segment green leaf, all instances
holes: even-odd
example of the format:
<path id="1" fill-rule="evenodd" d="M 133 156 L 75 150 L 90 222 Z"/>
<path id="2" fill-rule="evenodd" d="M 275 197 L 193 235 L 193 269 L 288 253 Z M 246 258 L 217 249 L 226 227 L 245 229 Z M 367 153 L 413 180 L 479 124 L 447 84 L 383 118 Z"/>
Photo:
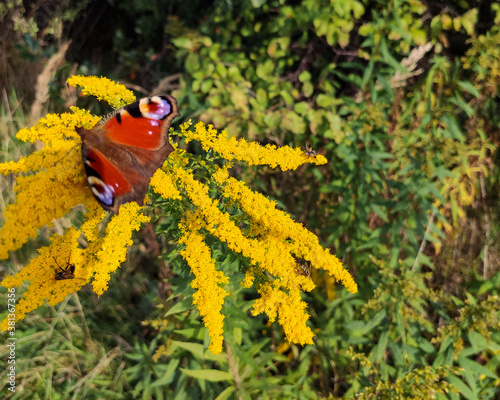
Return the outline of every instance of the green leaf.
<path id="1" fill-rule="evenodd" d="M 401 65 L 400 62 L 393 57 L 389 50 L 385 39 L 382 39 L 380 43 L 380 48 L 383 58 L 384 62 L 391 66 L 397 71 L 398 71 L 402 73 L 406 73 L 408 72 L 406 68 Z"/>
<path id="2" fill-rule="evenodd" d="M 303 84 L 302 89 L 304 96 L 308 97 L 308 98 L 312 96 L 314 92 L 314 85 L 310 82 L 308 81 Z"/>
<path id="3" fill-rule="evenodd" d="M 418 340 L 418 344 L 419 348 L 423 350 L 424 352 L 428 354 L 432 354 L 436 352 L 436 350 L 433 344 L 427 340 L 423 338 L 419 338 Z"/>
<path id="4" fill-rule="evenodd" d="M 389 222 L 389 221 L 386 210 L 381 208 L 378 204 L 373 203 L 369 203 L 371 204 L 369 205 L 372 211 L 377 215 L 385 222 Z"/>
<path id="5" fill-rule="evenodd" d="M 352 11 L 355 19 L 360 19 L 363 14 L 364 14 L 365 10 L 365 9 L 362 2 L 356 1 L 352 1 L 354 2 L 351 2 Z"/>
<path id="6" fill-rule="evenodd" d="M 173 332 L 180 335 L 190 339 L 203 340 L 203 339 L 205 335 L 205 328 L 201 327 L 197 328 L 191 328 L 175 330 Z"/>
<path id="7" fill-rule="evenodd" d="M 236 345 L 241 345 L 243 337 L 242 333 L 242 329 L 239 327 L 235 327 L 233 330 L 233 339 Z"/>
<path id="8" fill-rule="evenodd" d="M 444 114 L 442 117 L 442 122 L 444 123 L 448 133 L 450 134 L 449 137 L 462 141 L 465 139 L 464 135 L 462 131 L 458 125 L 456 120 L 449 114 Z"/>
<path id="9" fill-rule="evenodd" d="M 185 63 L 185 67 L 187 71 L 191 74 L 195 74 L 200 68 L 200 61 L 199 56 L 195 53 L 190 53 L 186 58 Z"/>
<path id="10" fill-rule="evenodd" d="M 370 60 L 367 67 L 364 72 L 361 87 L 364 88 L 368 82 L 372 77 L 374 67 L 374 63 L 373 59 L 370 59 Z"/>
<path id="11" fill-rule="evenodd" d="M 179 348 L 187 351 L 191 353 L 195 356 L 201 359 L 205 358 L 204 357 L 204 347 L 202 344 L 189 342 L 173 341 L 171 343 L 171 348 L 174 349 Z"/>
<path id="12" fill-rule="evenodd" d="M 470 117 L 474 115 L 474 109 L 465 102 L 461 97 L 457 95 L 458 96 L 450 98 L 450 102 L 461 108 L 465 113 L 466 111 L 467 116 Z"/>
<path id="13" fill-rule="evenodd" d="M 452 375 L 447 377 L 449 381 L 466 399 L 471 400 L 479 400 L 466 384 L 461 380 L 457 377 Z"/>
<path id="14" fill-rule="evenodd" d="M 193 309 L 192 298 L 187 298 L 179 302 L 174 305 L 166 312 L 165 317 L 175 314 L 184 312 Z"/>
<path id="15" fill-rule="evenodd" d="M 267 0 L 250 0 L 251 3 L 254 8 L 259 8 L 266 3 Z"/>
<path id="16" fill-rule="evenodd" d="M 388 342 L 388 340 L 389 330 L 385 330 L 387 331 L 382 332 L 375 347 L 374 356 L 374 361 L 376 361 L 383 360 L 387 348 Z"/>
<path id="17" fill-rule="evenodd" d="M 180 371 L 185 374 L 192 377 L 199 379 L 203 379 L 212 382 L 230 381 L 234 380 L 233 374 L 229 372 L 226 372 L 213 369 L 197 370 L 191 370 L 183 368 L 180 368 Z"/>
<path id="18" fill-rule="evenodd" d="M 500 273 L 497 273 L 486 281 L 482 283 L 477 292 L 478 295 L 483 294 L 488 292 L 494 288 L 496 288 L 500 287 Z"/>
<path id="19" fill-rule="evenodd" d="M 213 80 L 211 79 L 204 79 L 201 84 L 201 86 L 200 88 L 202 93 L 206 94 L 210 91 L 213 86 Z"/>
<path id="20" fill-rule="evenodd" d="M 304 119 L 292 111 L 289 111 L 284 114 L 282 119 L 281 124 L 282 129 L 288 130 L 296 134 L 300 134 L 305 132 L 306 127 Z"/>
<path id="21" fill-rule="evenodd" d="M 367 155 L 373 159 L 379 161 L 381 161 L 385 159 L 390 159 L 394 158 L 394 155 L 390 153 L 381 151 L 369 151 L 368 153 L 367 151 Z"/>
<path id="22" fill-rule="evenodd" d="M 182 48 L 190 50 L 193 49 L 194 45 L 191 39 L 190 39 L 186 37 L 179 37 L 171 40 L 175 47 Z"/>
<path id="23" fill-rule="evenodd" d="M 309 110 L 309 106 L 307 102 L 299 102 L 294 104 L 294 111 L 298 114 L 302 116 L 304 116 L 307 112 Z"/>
<path id="24" fill-rule="evenodd" d="M 268 102 L 267 92 L 262 88 L 258 88 L 256 92 L 256 99 L 258 103 L 262 108 L 264 110 L 267 108 Z"/>
<path id="25" fill-rule="evenodd" d="M 325 95 L 327 94 L 320 93 L 316 98 L 316 103 L 319 107 L 324 108 L 329 108 L 333 106 L 334 102 L 334 98 L 331 96 Z"/>
<path id="26" fill-rule="evenodd" d="M 263 63 L 259 63 L 257 66 L 256 73 L 259 78 L 263 80 L 267 81 L 270 75 L 272 75 L 274 68 L 274 64 L 271 60 L 267 60 L 267 61 Z"/>
<path id="27" fill-rule="evenodd" d="M 294 101 L 293 98 L 288 91 L 284 90 L 283 89 L 280 93 L 281 96 L 284 100 L 287 106 L 289 106 L 293 105 Z"/>
<path id="28" fill-rule="evenodd" d="M 358 321 L 353 321 L 345 325 L 345 329 L 349 331 L 349 336 L 354 337 L 359 336 L 357 337 L 362 336 L 365 334 L 366 330 L 366 325 L 364 321 L 356 320 Z"/>
<path id="29" fill-rule="evenodd" d="M 229 386 L 214 399 L 217 400 L 226 400 L 232 397 L 230 396 L 235 392 L 236 388 L 233 386 Z"/>
<path id="30" fill-rule="evenodd" d="M 311 80 L 311 73 L 309 71 L 305 70 L 300 73 L 298 78 L 300 82 L 304 83 Z"/>
<path id="31" fill-rule="evenodd" d="M 231 100 L 236 110 L 243 111 L 243 112 L 248 111 L 248 97 L 247 93 L 243 90 L 239 88 L 232 88 L 231 93 Z"/>
<path id="32" fill-rule="evenodd" d="M 158 386 L 163 386 L 170 383 L 172 377 L 176 371 L 179 363 L 180 363 L 180 359 L 172 359 L 167 365 L 167 367 L 160 377 L 160 378 L 153 382 L 151 386 L 153 387 Z"/>
<path id="33" fill-rule="evenodd" d="M 479 91 L 471 82 L 467 81 L 459 81 L 458 84 L 461 88 L 471 94 L 476 98 L 480 96 L 480 92 Z"/>
<path id="34" fill-rule="evenodd" d="M 477 374 L 479 379 L 479 375 L 484 375 L 489 377 L 495 380 L 498 378 L 495 373 L 488 369 L 482 365 L 466 357 L 462 357 L 460 356 L 459 355 L 458 360 L 461 366 L 469 372 L 472 372 Z"/>
<path id="35" fill-rule="evenodd" d="M 366 334 L 377 326 L 385 319 L 387 315 L 387 310 L 383 310 L 378 312 L 375 316 L 370 319 L 366 325 Z"/>
<path id="36" fill-rule="evenodd" d="M 473 348 L 475 353 L 478 353 L 485 350 L 489 348 L 488 341 L 481 334 L 476 331 L 469 331 L 468 336 L 469 340 Z"/>
<path id="37" fill-rule="evenodd" d="M 215 66 L 216 70 L 218 74 L 221 78 L 226 78 L 227 76 L 227 68 L 221 63 L 217 63 Z"/>

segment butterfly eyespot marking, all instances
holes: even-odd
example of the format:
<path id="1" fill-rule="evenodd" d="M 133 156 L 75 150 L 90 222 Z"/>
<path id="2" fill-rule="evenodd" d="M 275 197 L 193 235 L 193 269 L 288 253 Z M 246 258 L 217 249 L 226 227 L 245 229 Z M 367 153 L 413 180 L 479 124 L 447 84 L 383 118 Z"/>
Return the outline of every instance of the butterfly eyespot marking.
<path id="1" fill-rule="evenodd" d="M 171 113 L 172 106 L 167 98 L 163 96 L 153 96 L 148 98 L 144 98 L 139 101 L 139 105 L 138 107 L 142 116 L 149 119 L 154 120 L 162 120 Z"/>
<path id="2" fill-rule="evenodd" d="M 101 179 L 95 176 L 88 176 L 88 182 L 95 197 L 101 202 L 109 206 L 113 205 L 114 199 L 114 188 L 110 185 L 105 184 Z"/>

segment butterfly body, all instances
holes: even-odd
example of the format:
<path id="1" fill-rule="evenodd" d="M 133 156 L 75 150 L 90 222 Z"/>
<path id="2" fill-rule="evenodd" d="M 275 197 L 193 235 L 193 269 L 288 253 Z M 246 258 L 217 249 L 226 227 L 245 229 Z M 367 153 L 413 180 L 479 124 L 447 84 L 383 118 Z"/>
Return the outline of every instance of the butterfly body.
<path id="1" fill-rule="evenodd" d="M 117 213 L 120 205 L 135 200 L 139 205 L 143 205 L 144 197 L 148 189 L 151 177 L 173 150 L 168 139 L 168 130 L 173 119 L 179 115 L 175 98 L 168 95 L 162 95 L 145 98 L 115 111 L 107 116 L 91 129 L 77 128 L 77 132 L 82 140 L 82 156 L 89 184 L 94 196 L 104 209 Z"/>

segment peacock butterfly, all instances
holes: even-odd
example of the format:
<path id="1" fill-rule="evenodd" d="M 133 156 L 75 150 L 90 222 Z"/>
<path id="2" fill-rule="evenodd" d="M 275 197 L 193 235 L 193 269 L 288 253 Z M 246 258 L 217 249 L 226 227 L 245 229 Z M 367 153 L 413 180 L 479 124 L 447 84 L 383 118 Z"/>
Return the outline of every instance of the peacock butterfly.
<path id="1" fill-rule="evenodd" d="M 122 204 L 134 201 L 142 206 L 152 176 L 173 150 L 168 138 L 168 130 L 173 119 L 179 115 L 176 98 L 168 95 L 157 95 L 142 99 L 115 111 L 109 114 L 89 130 L 80 127 L 76 129 L 82 140 L 81 148 L 83 161 L 88 181 L 94 196 L 104 209 L 116 213 Z"/>

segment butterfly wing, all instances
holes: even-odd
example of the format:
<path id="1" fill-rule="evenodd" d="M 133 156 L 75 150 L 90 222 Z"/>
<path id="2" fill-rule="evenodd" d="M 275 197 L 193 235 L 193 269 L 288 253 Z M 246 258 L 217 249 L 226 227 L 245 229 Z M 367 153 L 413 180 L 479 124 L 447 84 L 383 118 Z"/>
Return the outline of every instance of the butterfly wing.
<path id="1" fill-rule="evenodd" d="M 142 99 L 114 112 L 102 120 L 91 131 L 79 128 L 77 130 L 82 139 L 82 155 L 89 184 L 95 197 L 104 209 L 117 213 L 120 205 L 128 202 L 135 201 L 142 205 L 144 197 L 148 189 L 150 178 L 163 163 L 173 149 L 168 140 L 168 130 L 173 119 L 179 115 L 175 98 L 167 95 L 161 95 Z"/>

